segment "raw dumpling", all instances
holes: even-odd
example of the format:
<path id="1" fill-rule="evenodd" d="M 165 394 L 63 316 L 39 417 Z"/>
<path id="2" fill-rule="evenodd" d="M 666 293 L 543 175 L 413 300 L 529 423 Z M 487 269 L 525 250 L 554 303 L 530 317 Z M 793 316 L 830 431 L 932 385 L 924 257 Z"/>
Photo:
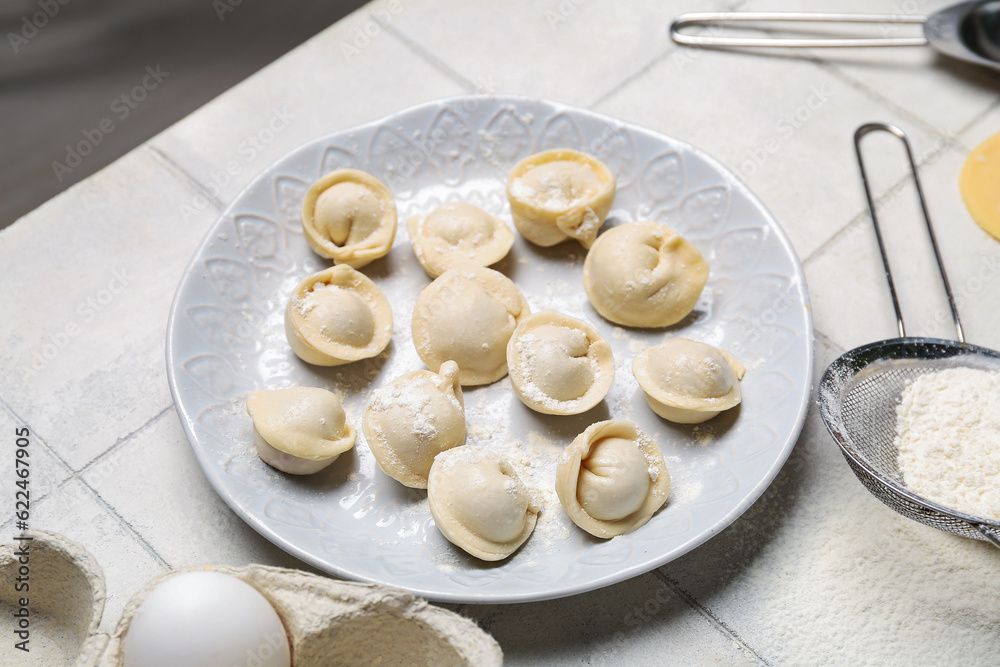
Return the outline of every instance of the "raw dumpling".
<path id="1" fill-rule="evenodd" d="M 459 366 L 459 380 L 462 385 L 478 385 L 491 383 L 507 375 L 506 348 L 511 335 L 519 322 L 530 313 L 529 307 L 517 286 L 501 273 L 487 268 L 467 267 L 448 270 L 426 287 L 418 296 L 412 319 L 412 336 L 417 353 L 432 371 L 437 371 L 446 360 L 454 360 Z"/>
<path id="2" fill-rule="evenodd" d="M 369 278 L 347 265 L 339 265 L 308 276 L 296 286 L 285 311 L 285 323 L 286 337 L 295 354 L 306 362 L 322 366 L 334 366 L 376 356 L 384 350 L 390 341 L 393 325 L 391 308 L 384 294 Z"/>
<path id="3" fill-rule="evenodd" d="M 545 414 L 571 415 L 581 413 L 593 407 L 603 399 L 612 385 L 615 367 L 611 346 L 589 323 L 552 311 L 529 315 L 520 322 L 507 345 L 507 360 L 511 381 L 518 396 L 529 408 Z"/>
<path id="4" fill-rule="evenodd" d="M 590 247 L 609 212 L 615 197 L 616 183 L 614 176 L 605 165 L 594 157 L 568 149 L 546 151 L 527 157 L 512 168 L 508 178 L 507 193 L 513 220 L 519 232 L 528 240 L 540 246 L 552 246 L 570 238 L 576 239 L 586 248 Z"/>
<path id="5" fill-rule="evenodd" d="M 397 211 L 392 195 L 382 183 L 368 173 L 352 169 L 342 169 L 327 174 L 311 185 L 304 198 L 302 208 L 302 225 L 307 241 L 316 253 L 335 262 L 359 268 L 388 253 L 394 240 L 397 224 Z"/>
<path id="6" fill-rule="evenodd" d="M 510 251 L 514 237 L 513 233 L 501 219 L 471 204 L 457 202 L 442 205 L 426 216 L 415 216 L 410 218 L 407 224 L 410 240 L 417 259 L 431 278 L 436 278 L 447 269 L 463 266 L 475 266 L 486 267 L 499 261 Z"/>
<path id="7" fill-rule="evenodd" d="M 290 387 L 276 390 L 262 390 L 251 393 L 246 400 L 246 409 L 253 421 L 254 439 L 259 456 L 266 463 L 279 470 L 293 474 L 311 474 L 323 469 L 335 461 L 339 455 L 354 446 L 356 430 L 346 423 L 346 414 L 339 399 L 327 390 L 311 387 Z"/>
<path id="8" fill-rule="evenodd" d="M 435 456 L 441 452 L 465 444 L 466 426 L 462 393 L 458 380 L 458 365 L 452 361 L 447 361 L 441 365 L 439 373 L 421 370 L 403 375 L 387 386 L 377 390 L 364 415 L 363 430 L 370 448 L 383 471 L 406 486 L 414 488 L 427 488 L 429 472 Z"/>
<path id="9" fill-rule="evenodd" d="M 580 528 L 597 537 L 610 538 L 631 532 L 645 524 L 666 501 L 670 490 L 670 478 L 661 452 L 656 444 L 632 422 L 618 420 L 608 420 L 591 425 L 569 445 L 559 459 L 556 474 L 556 491 L 562 505 L 569 516 Z"/>
<path id="10" fill-rule="evenodd" d="M 587 254 L 583 274 L 584 288 L 592 305 L 603 317 L 617 324 L 636 327 L 665 327 L 679 322 L 694 308 L 708 278 L 709 266 L 696 247 L 664 225 L 653 222 L 634 222 L 614 227 L 601 235 Z"/>
<path id="11" fill-rule="evenodd" d="M 487 561 L 497 561 L 508 557 L 526 541 L 535 527 L 539 508 L 531 490 L 524 485 L 510 463 L 505 459 L 475 446 L 464 446 L 444 451 L 436 457 L 429 476 L 428 497 L 431 513 L 440 532 L 451 542 L 477 558 Z"/>
<path id="12" fill-rule="evenodd" d="M 740 381 L 745 373 L 745 368 L 725 351 L 704 343 L 682 338 L 672 338 L 637 355 L 633 362 L 633 374 L 646 395 L 648 404 L 659 416 L 677 423 L 694 424 L 703 422 L 741 403 Z"/>

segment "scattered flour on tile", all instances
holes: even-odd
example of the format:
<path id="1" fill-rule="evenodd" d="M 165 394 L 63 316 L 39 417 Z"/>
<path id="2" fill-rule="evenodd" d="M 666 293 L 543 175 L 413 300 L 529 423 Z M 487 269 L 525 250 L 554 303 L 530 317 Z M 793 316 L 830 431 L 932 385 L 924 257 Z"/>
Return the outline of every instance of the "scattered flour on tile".
<path id="1" fill-rule="evenodd" d="M 898 450 L 898 463 L 906 485 L 918 494 L 948 507 L 977 516 L 1000 520 L 1000 373 L 968 368 L 950 368 L 920 376 L 907 384 L 898 407 L 895 444 Z"/>

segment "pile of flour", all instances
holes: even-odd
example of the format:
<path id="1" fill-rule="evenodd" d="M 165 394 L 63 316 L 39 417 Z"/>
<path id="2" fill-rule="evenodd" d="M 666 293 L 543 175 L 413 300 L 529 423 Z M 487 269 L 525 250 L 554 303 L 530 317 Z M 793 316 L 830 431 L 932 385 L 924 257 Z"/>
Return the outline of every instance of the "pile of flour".
<path id="1" fill-rule="evenodd" d="M 918 494 L 953 509 L 983 518 L 1000 519 L 1000 373 L 968 368 L 951 368 L 923 375 L 907 384 L 898 407 L 895 444 L 898 449 L 898 464 L 906 486 Z"/>

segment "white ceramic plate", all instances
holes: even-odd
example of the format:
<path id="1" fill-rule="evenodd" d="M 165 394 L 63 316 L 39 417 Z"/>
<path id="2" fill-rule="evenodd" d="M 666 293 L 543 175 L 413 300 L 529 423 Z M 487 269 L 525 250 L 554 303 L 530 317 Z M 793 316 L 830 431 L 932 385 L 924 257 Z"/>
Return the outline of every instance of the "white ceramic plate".
<path id="1" fill-rule="evenodd" d="M 204 239 L 179 284 L 168 325 L 167 358 L 170 386 L 184 427 L 207 479 L 235 512 L 273 543 L 320 569 L 349 578 L 397 586 L 434 600 L 495 603 L 549 599 L 591 590 L 641 574 L 686 553 L 722 530 L 753 503 L 777 474 L 800 432 L 811 391 L 812 329 L 803 271 L 782 229 L 752 193 L 727 169 L 691 145 L 608 117 L 546 101 L 508 97 L 466 97 L 425 104 L 377 122 L 321 138 L 298 149 L 270 167 L 233 201 Z M 299 384 L 325 387 L 339 393 L 356 428 L 372 391 L 405 372 L 424 367 L 410 341 L 410 315 L 418 293 L 429 281 L 410 249 L 404 220 L 451 200 L 466 200 L 510 220 L 503 186 L 510 166 L 528 154 L 553 147 L 572 147 L 599 156 L 618 177 L 618 194 L 606 227 L 644 218 L 662 221 L 696 244 L 711 264 L 710 280 L 693 315 L 670 330 L 639 331 L 610 325 L 591 308 L 581 285 L 584 250 L 574 241 L 543 250 L 518 238 L 510 255 L 496 267 L 519 284 L 533 311 L 555 309 L 592 322 L 612 344 L 618 368 L 608 399 L 581 416 L 540 416 L 519 403 L 507 380 L 465 392 L 470 444 L 505 450 L 546 501 L 536 532 L 519 552 L 500 564 L 483 564 L 450 545 L 435 529 L 424 492 L 405 488 L 380 472 L 359 430 L 357 446 L 326 471 L 311 477 L 292 477 L 271 469 L 257 458 L 243 401 L 250 390 Z M 384 181 L 395 194 L 401 223 L 391 254 L 362 269 L 389 296 L 395 319 L 394 341 L 379 358 L 331 369 L 308 366 L 292 355 L 283 334 L 283 310 L 293 286 L 304 276 L 329 265 L 311 252 L 300 230 L 299 210 L 306 187 L 323 173 L 341 167 L 360 167 Z M 562 511 L 552 489 L 554 457 L 590 423 L 609 418 L 633 419 L 661 445 L 674 483 L 669 502 L 644 528 L 610 541 L 596 540 L 574 526 Z M 666 335 L 683 335 L 726 348 L 747 366 L 741 407 L 698 427 L 678 426 L 661 420 L 649 409 L 630 371 L 634 353 Z"/>

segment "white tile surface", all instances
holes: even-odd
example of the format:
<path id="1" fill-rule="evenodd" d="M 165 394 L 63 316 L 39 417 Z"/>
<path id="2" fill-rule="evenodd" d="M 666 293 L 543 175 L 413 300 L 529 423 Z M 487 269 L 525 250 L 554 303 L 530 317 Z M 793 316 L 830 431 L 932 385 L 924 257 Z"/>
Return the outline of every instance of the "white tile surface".
<path id="1" fill-rule="evenodd" d="M 475 85 L 490 81 L 502 92 L 542 97 L 576 105 L 589 106 L 620 84 L 623 80 L 673 48 L 667 32 L 671 17 L 678 12 L 721 7 L 722 2 L 698 3 L 690 1 L 667 3 L 649 1 L 617 3 L 571 0 L 539 3 L 528 0 L 481 4 L 450 0 L 432 6 L 407 3 L 391 26 Z M 369 6 L 376 12 L 390 3 L 381 0 Z"/>
<path id="2" fill-rule="evenodd" d="M 891 117 L 885 107 L 816 64 L 796 57 L 685 49 L 672 55 L 604 102 L 596 109 L 690 142 L 710 153 L 742 178 L 751 187 L 787 231 L 800 257 L 808 256 L 860 211 L 863 203 L 852 141 L 853 132 L 861 123 Z M 903 174 L 901 166 L 882 163 L 877 155 L 872 158 L 873 168 Z M 923 143 L 934 143 L 931 136 L 916 127 L 913 137 Z M 649 91 L 664 91 L 652 96 Z"/>
<path id="3" fill-rule="evenodd" d="M 655 574 L 647 574 L 608 588 L 559 600 L 494 607 L 466 605 L 461 612 L 474 619 L 500 643 L 505 655 L 505 665 L 609 665 L 622 666 L 663 665 L 669 655 L 669 663 L 681 665 L 752 665 L 761 664 L 750 650 L 717 629 L 673 592 Z"/>
<path id="4" fill-rule="evenodd" d="M 178 206 L 192 195 L 186 184 L 177 180 L 148 150 L 137 150 L 0 232 L 0 312 L 18 314 L 0 319 L 0 361 L 6 371 L 0 375 L 0 393 L 11 408 L 76 470 L 171 404 L 165 380 L 164 338 L 167 313 L 175 286 L 206 225 L 218 213 L 208 210 L 183 219 Z"/>

